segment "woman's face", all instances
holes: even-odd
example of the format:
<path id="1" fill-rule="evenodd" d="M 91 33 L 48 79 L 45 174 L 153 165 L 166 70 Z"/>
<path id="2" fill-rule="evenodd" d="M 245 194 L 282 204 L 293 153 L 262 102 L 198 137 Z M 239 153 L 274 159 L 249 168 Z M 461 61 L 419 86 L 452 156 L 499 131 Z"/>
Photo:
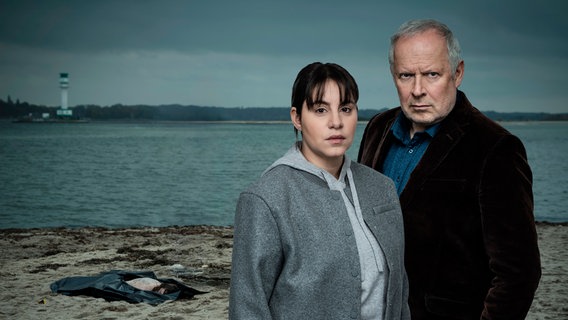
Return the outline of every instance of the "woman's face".
<path id="1" fill-rule="evenodd" d="M 317 166 L 333 174 L 336 174 L 336 169 L 342 165 L 344 154 L 352 144 L 357 126 L 357 110 L 355 102 L 342 105 L 340 91 L 336 82 L 329 80 L 325 83 L 323 94 L 322 101 L 315 101 L 313 108 L 309 110 L 304 100 L 301 117 L 298 113 L 296 107 L 291 107 L 291 117 L 295 127 L 302 132 L 302 153 L 307 160 Z"/>

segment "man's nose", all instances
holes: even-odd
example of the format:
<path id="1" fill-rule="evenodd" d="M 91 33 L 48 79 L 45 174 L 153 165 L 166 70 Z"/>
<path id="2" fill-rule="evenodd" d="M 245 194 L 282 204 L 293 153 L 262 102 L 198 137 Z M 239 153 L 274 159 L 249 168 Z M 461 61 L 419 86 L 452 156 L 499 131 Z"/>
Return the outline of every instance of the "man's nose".
<path id="1" fill-rule="evenodd" d="M 422 84 L 423 79 L 422 78 L 421 76 L 416 76 L 414 82 L 412 90 L 412 94 L 417 97 L 421 96 L 425 94 L 424 87 Z"/>

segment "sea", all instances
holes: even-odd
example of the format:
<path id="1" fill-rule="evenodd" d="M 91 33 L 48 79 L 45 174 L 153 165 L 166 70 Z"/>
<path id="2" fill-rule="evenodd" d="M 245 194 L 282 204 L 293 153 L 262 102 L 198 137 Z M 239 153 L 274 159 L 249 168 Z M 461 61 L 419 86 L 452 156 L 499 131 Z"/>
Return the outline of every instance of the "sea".
<path id="1" fill-rule="evenodd" d="M 63 123 L 28 124 L 4 121 L 0 123 L 0 228 L 97 227 L 117 228 L 121 227 L 205 225 L 229 226 L 233 224 L 235 205 L 240 192 L 259 177 L 266 167 L 288 150 L 296 138 L 290 123 L 272 123 L 116 122 Z M 525 145 L 534 178 L 535 219 L 539 221 L 568 222 L 568 122 L 503 122 L 503 126 L 519 137 Z M 356 160 L 360 139 L 366 123 L 360 122 L 355 142 L 348 152 L 349 158 Z"/>

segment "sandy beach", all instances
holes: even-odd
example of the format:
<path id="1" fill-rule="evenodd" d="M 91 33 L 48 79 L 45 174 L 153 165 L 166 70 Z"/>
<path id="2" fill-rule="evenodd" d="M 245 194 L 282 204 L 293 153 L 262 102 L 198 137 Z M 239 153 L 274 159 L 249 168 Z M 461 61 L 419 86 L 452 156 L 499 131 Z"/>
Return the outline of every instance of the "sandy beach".
<path id="1" fill-rule="evenodd" d="M 181 227 L 116 229 L 92 228 L 68 229 L 2 229 L 0 243 L 1 256 L 0 319 L 227 319 L 233 229 L 228 227 L 189 226 Z M 153 306 L 145 303 L 133 304 L 121 301 L 108 302 L 103 299 L 86 296 L 68 296 L 52 293 L 49 286 L 55 281 L 69 276 L 92 276 L 109 270 L 153 271 L 158 278 L 174 278 L 193 288 L 207 292 L 191 299 L 173 301 Z M 532 306 L 527 319 L 568 319 L 568 224 L 538 223 L 537 227 L 542 260 L 542 278 Z"/>

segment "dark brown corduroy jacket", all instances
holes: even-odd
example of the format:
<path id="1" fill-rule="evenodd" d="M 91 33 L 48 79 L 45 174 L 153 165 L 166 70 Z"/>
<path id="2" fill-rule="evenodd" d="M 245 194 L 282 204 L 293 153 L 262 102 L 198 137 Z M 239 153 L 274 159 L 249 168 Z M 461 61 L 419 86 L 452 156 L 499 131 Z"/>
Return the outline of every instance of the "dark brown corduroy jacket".
<path id="1" fill-rule="evenodd" d="M 409 303 L 413 320 L 430 319 L 524 319 L 532 302 L 541 274 L 540 260 L 533 213 L 532 176 L 524 147 L 519 139 L 475 109 L 462 92 L 458 90 L 456 106 L 441 123 L 439 130 L 412 174 L 400 197 L 404 220 L 406 244 L 405 258 L 410 287 Z M 395 139 L 390 129 L 400 111 L 400 107 L 382 113 L 371 119 L 365 130 L 359 152 L 358 161 L 381 172 L 389 148 Z"/>

